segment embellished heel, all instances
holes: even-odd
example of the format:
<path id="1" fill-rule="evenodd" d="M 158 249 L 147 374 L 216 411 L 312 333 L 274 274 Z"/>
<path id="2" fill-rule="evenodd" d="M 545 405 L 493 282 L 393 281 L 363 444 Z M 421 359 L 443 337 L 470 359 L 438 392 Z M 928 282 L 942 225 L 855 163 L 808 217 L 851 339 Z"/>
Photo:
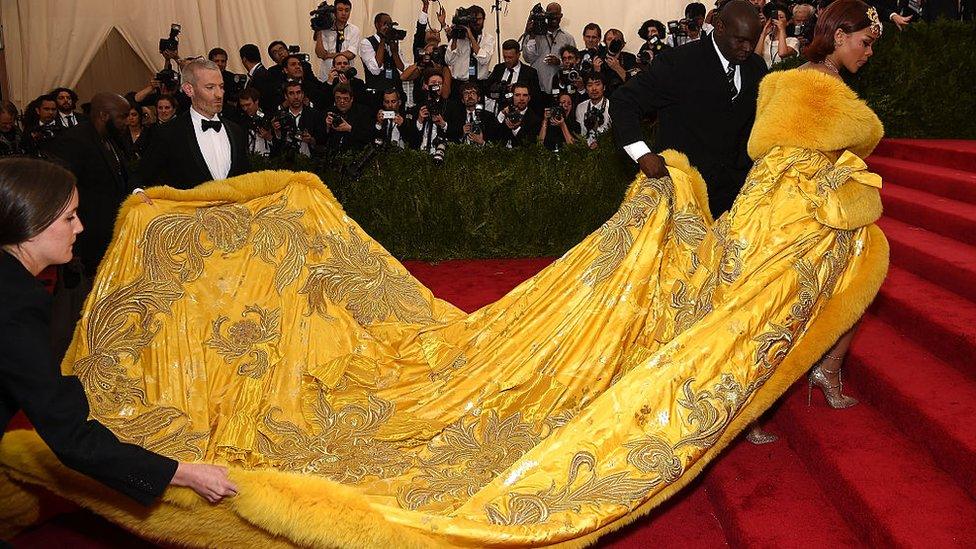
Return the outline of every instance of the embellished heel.
<path id="1" fill-rule="evenodd" d="M 838 409 L 848 408 L 858 404 L 857 399 L 843 394 L 842 372 L 841 368 L 831 371 L 824 368 L 822 362 L 812 369 L 808 375 L 808 407 L 812 402 L 812 393 L 814 386 L 820 388 L 824 395 L 826 402 L 831 408 Z M 840 358 L 832 356 L 828 354 L 824 357 L 841 362 Z M 830 376 L 837 375 L 837 384 L 832 384 Z"/>

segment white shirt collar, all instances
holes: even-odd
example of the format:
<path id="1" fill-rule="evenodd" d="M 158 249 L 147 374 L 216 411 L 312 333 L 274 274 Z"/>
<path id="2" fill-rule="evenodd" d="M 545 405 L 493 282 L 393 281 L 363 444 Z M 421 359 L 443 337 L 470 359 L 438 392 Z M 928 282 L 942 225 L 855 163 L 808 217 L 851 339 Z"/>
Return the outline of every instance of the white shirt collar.
<path id="1" fill-rule="evenodd" d="M 712 44 L 717 54 L 722 65 L 723 71 L 727 72 L 730 66 L 730 62 L 726 59 L 718 47 L 714 40 L 713 36 L 709 35 L 709 40 Z"/>
<path id="2" fill-rule="evenodd" d="M 587 99 L 588 102 L 593 108 L 602 109 L 608 99 L 605 95 L 599 102 L 595 103 L 593 103 L 592 99 Z"/>
<path id="3" fill-rule="evenodd" d="M 248 71 L 248 75 L 250 76 L 254 76 L 254 72 L 255 72 L 257 68 L 262 66 L 262 63 L 258 62 Z"/>

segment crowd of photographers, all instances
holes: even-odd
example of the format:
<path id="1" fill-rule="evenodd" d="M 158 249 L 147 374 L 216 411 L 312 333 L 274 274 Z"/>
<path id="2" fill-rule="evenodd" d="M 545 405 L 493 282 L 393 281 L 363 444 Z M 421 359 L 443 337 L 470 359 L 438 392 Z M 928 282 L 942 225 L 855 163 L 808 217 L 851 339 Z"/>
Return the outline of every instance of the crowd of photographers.
<path id="1" fill-rule="evenodd" d="M 277 39 L 265 48 L 271 63 L 265 66 L 260 48 L 252 43 L 238 49 L 246 74 L 235 74 L 227 71 L 228 51 L 214 47 L 207 55 L 223 72 L 223 116 L 235 120 L 247 129 L 249 151 L 258 155 L 325 157 L 351 151 L 365 151 L 371 155 L 388 147 L 419 149 L 442 161 L 448 144 L 519 146 L 539 141 L 553 151 L 578 141 L 597 148 L 599 136 L 610 129 L 609 103 L 616 88 L 648 66 L 659 52 L 705 37 L 710 30 L 711 11 L 698 1 L 687 5 L 684 18 L 665 23 L 650 18 L 637 29 L 642 42 L 636 54 L 627 51 L 623 32 L 588 22 L 582 29 L 582 45 L 562 26 L 563 10 L 559 3 L 537 4 L 530 13 L 522 36 L 501 43 L 501 59 L 495 64 L 496 36 L 485 32 L 485 10 L 477 5 L 457 10 L 449 23 L 443 6 L 436 8 L 436 22 L 429 19 L 430 0 L 422 0 L 412 36 L 383 12 L 373 17 L 374 32 L 367 37 L 349 21 L 353 6 L 351 0 L 323 1 L 310 15 L 319 70 L 316 75 L 310 55 Z M 179 25 L 174 24 L 159 48 L 167 64 L 145 88 L 126 94 L 130 104 L 125 130 L 114 136 L 128 160 L 136 160 L 152 138 L 154 128 L 189 108 L 189 99 L 180 90 Z M 61 131 L 84 120 L 75 91 L 60 87 L 31 101 L 22 116 L 11 103 L 0 104 L 0 154 L 36 154 Z M 771 65 L 797 55 L 811 38 L 819 5 L 750 0 L 760 12 L 765 26 L 755 51 Z M 922 5 L 910 0 L 896 4 L 877 4 L 883 16 L 901 28 L 922 15 Z M 365 69 L 361 75 L 352 64 L 358 60 Z"/>

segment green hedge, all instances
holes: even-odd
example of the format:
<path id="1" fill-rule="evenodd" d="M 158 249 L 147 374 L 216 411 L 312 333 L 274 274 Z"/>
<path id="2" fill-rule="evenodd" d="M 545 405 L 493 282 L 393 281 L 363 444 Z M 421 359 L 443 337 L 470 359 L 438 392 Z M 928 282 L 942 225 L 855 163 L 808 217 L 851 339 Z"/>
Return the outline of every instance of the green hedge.
<path id="1" fill-rule="evenodd" d="M 976 24 L 944 20 L 933 23 L 912 23 L 902 32 L 893 25 L 886 25 L 883 37 L 875 46 L 873 58 L 856 74 L 846 78 L 847 82 L 872 107 L 882 120 L 888 137 L 976 139 L 976 29 Z M 805 62 L 800 59 L 776 65 L 778 69 L 792 68 Z"/>
<path id="2" fill-rule="evenodd" d="M 609 218 L 618 207 L 629 183 L 636 174 L 636 165 L 606 137 L 595 152 L 577 144 L 555 154 L 538 145 L 513 151 L 495 145 L 483 148 L 449 145 L 443 165 L 434 165 L 427 154 L 410 150 L 382 154 L 369 164 L 357 181 L 342 177 L 336 167 L 349 158 L 320 163 L 303 159 L 291 167 L 272 160 L 254 159 L 256 168 L 305 169 L 319 174 L 346 209 L 347 213 L 398 258 L 437 260 L 460 258 L 551 256 L 562 254 Z"/>
<path id="3" fill-rule="evenodd" d="M 328 184 L 350 215 L 397 257 L 422 260 L 560 255 L 608 219 L 618 207 L 625 190 L 637 171 L 635 165 L 605 136 L 596 152 L 578 145 L 556 154 L 537 146 L 512 151 L 496 146 L 481 148 L 449 146 L 444 164 L 437 167 L 426 154 L 410 150 L 384 154 L 368 164 L 360 179 L 354 181 L 341 176 L 337 167 L 350 158 L 312 161 L 301 157 L 296 165 L 275 159 L 254 158 L 255 168 L 300 169 L 315 172 Z M 943 22 L 913 24 L 903 33 L 889 25 L 869 65 L 848 81 L 883 118 L 888 136 L 976 138 L 976 96 L 973 83 L 976 66 L 976 28 L 971 24 Z M 799 65 L 800 59 L 780 68 Z"/>

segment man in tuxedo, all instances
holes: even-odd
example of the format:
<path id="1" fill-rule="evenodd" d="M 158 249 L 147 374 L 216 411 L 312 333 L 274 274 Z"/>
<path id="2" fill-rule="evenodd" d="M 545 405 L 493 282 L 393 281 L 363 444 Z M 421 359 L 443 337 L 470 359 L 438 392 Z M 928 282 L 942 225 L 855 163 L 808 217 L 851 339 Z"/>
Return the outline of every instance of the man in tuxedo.
<path id="1" fill-rule="evenodd" d="M 482 108 L 478 81 L 467 81 L 460 84 L 461 103 L 452 102 L 447 112 L 448 127 L 459 129 L 454 136 L 460 143 L 477 146 L 483 146 L 497 134 L 497 122 L 492 114 Z"/>
<path id="2" fill-rule="evenodd" d="M 402 111 L 402 102 L 398 90 L 390 88 L 384 91 L 381 109 L 377 111 L 374 138 L 374 142 L 384 145 L 391 145 L 403 149 L 417 147 L 418 133 L 411 119 L 407 118 Z"/>
<path id="3" fill-rule="evenodd" d="M 436 150 L 438 144 L 444 141 L 453 140 L 458 132 L 449 125 L 446 116 L 446 109 L 447 101 L 442 95 L 443 83 L 443 75 L 435 70 L 430 69 L 424 74 L 423 87 L 423 101 L 414 107 L 411 117 L 415 120 L 416 130 L 418 135 L 417 144 L 419 149 L 429 154 L 433 154 Z"/>
<path id="4" fill-rule="evenodd" d="M 333 98 L 333 93 L 336 86 L 340 84 L 348 84 L 353 91 L 354 98 L 364 105 L 369 98 L 365 82 L 356 76 L 356 69 L 350 66 L 350 60 L 341 52 L 331 58 L 332 66 L 323 85 L 326 103 L 318 106 L 321 109 L 327 110 L 334 107 Z"/>
<path id="5" fill-rule="evenodd" d="M 502 62 L 495 65 L 486 82 L 486 93 L 490 95 L 486 102 L 486 109 L 496 113 L 500 107 L 497 102 L 504 98 L 505 94 L 511 92 L 511 87 L 515 84 L 523 84 L 529 88 L 532 99 L 531 107 L 535 110 L 540 111 L 544 101 L 540 86 L 538 72 L 531 66 L 520 61 L 520 45 L 518 41 L 510 39 L 503 42 Z"/>
<path id="6" fill-rule="evenodd" d="M 307 107 L 303 88 L 299 82 L 291 81 L 285 84 L 285 99 L 287 106 L 286 110 L 274 120 L 273 125 L 276 141 L 281 147 L 281 152 L 293 151 L 308 157 L 312 156 L 313 151 L 325 145 L 326 135 L 324 123 L 325 119 L 324 113 L 311 106 Z"/>
<path id="7" fill-rule="evenodd" d="M 194 59 L 183 66 L 182 73 L 182 91 L 192 100 L 189 111 L 178 116 L 171 122 L 158 128 L 133 180 L 133 186 L 140 187 L 163 184 L 180 189 L 188 189 L 206 181 L 223 179 L 246 173 L 251 170 L 247 154 L 247 139 L 241 127 L 228 120 L 222 120 L 218 117 L 223 105 L 223 79 L 217 65 L 208 60 Z"/>
<path id="8" fill-rule="evenodd" d="M 326 115 L 325 122 L 327 137 L 327 147 L 330 153 L 336 154 L 350 150 L 357 150 L 366 146 L 374 136 L 375 130 L 374 124 L 375 120 L 372 109 L 356 101 L 351 88 L 348 84 L 337 84 L 333 90 L 334 108 Z"/>
<path id="9" fill-rule="evenodd" d="M 58 112 L 54 122 L 63 128 L 71 127 L 88 118 L 84 114 L 76 111 L 78 96 L 76 92 L 70 88 L 60 87 L 52 91 L 51 94 L 55 99 Z"/>
<path id="10" fill-rule="evenodd" d="M 648 177 L 662 177 L 667 174 L 664 159 L 653 153 L 644 141 L 641 121 L 645 114 L 656 112 L 658 117 L 656 151 L 674 149 L 687 155 L 692 165 L 698 169 L 707 184 L 711 213 L 716 218 L 730 209 L 752 164 L 747 152 L 747 143 L 755 118 L 759 82 L 767 71 L 764 60 L 753 52 L 762 27 L 756 9 L 745 0 L 731 0 L 716 14 L 714 31 L 703 39 L 657 54 L 648 70 L 631 79 L 616 91 L 612 98 L 610 112 L 617 140 Z"/>
<path id="11" fill-rule="evenodd" d="M 274 103 L 276 81 L 274 81 L 267 68 L 263 65 L 259 48 L 256 44 L 244 44 L 239 51 L 243 66 L 247 72 L 248 79 L 244 89 L 253 88 L 257 90 L 260 95 L 260 108 L 269 115 L 274 115 L 280 106 Z"/>
<path id="12" fill-rule="evenodd" d="M 512 103 L 504 108 L 497 116 L 498 126 L 498 140 L 509 148 L 518 147 L 536 142 L 541 129 L 542 119 L 540 115 L 531 110 L 529 106 L 531 97 L 529 88 L 523 84 L 514 84 L 512 94 Z"/>
<path id="13" fill-rule="evenodd" d="M 82 121 L 64 131 L 44 148 L 47 154 L 57 159 L 76 176 L 79 196 L 78 214 L 84 222 L 85 230 L 78 235 L 74 247 L 74 252 L 81 260 L 88 274 L 93 275 L 111 240 L 113 226 L 120 204 L 129 195 L 130 188 L 121 141 L 122 131 L 126 129 L 126 118 L 129 111 L 129 103 L 120 95 L 108 93 L 98 93 L 92 98 L 90 120 Z"/>

